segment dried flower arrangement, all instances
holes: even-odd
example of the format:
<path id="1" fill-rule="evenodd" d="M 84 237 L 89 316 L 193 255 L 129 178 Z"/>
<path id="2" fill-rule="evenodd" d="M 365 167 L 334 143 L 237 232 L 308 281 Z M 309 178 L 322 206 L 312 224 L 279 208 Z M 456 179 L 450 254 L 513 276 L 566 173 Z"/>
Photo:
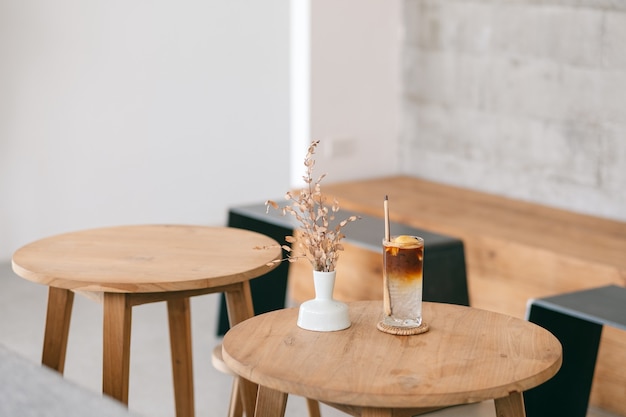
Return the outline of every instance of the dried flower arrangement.
<path id="1" fill-rule="evenodd" d="M 299 222 L 300 228 L 295 234 L 299 237 L 289 236 L 285 237 L 288 243 L 297 245 L 295 249 L 287 245 L 282 245 L 283 249 L 289 253 L 287 261 L 292 262 L 302 258 L 308 259 L 315 271 L 331 272 L 335 270 L 339 254 L 344 249 L 341 241 L 345 236 L 341 231 L 348 223 L 358 220 L 359 216 L 351 216 L 339 222 L 333 229 L 330 225 L 340 208 L 337 200 L 335 198 L 330 209 L 325 204 L 325 199 L 321 191 L 321 181 L 327 174 L 321 175 L 317 180 L 313 181 L 313 170 L 315 163 L 314 156 L 319 140 L 311 142 L 304 160 L 306 170 L 303 179 L 307 186 L 295 194 L 286 192 L 285 198 L 291 204 L 281 207 L 275 202 L 270 200 L 266 201 L 267 211 L 270 207 L 282 211 L 283 215 L 290 214 Z M 281 262 L 281 259 L 274 262 Z"/>

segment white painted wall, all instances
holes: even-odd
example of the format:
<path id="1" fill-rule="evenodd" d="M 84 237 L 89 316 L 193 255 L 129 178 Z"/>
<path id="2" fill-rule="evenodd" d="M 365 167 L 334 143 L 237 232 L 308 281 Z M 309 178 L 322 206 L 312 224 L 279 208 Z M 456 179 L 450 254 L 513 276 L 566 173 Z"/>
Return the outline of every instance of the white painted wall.
<path id="1" fill-rule="evenodd" d="M 310 129 L 312 138 L 321 140 L 316 172 L 329 174 L 325 182 L 344 181 L 367 177 L 390 175 L 398 172 L 399 149 L 398 138 L 400 124 L 401 84 L 401 0 L 316 0 L 310 2 L 311 23 L 310 102 Z"/>
<path id="2" fill-rule="evenodd" d="M 0 0 L 0 260 L 8 260 L 15 249 L 34 239 L 70 230 L 115 224 L 166 223 L 224 224 L 229 205 L 262 200 L 282 193 L 289 187 L 289 4 L 283 0 L 193 1 L 86 1 Z"/>

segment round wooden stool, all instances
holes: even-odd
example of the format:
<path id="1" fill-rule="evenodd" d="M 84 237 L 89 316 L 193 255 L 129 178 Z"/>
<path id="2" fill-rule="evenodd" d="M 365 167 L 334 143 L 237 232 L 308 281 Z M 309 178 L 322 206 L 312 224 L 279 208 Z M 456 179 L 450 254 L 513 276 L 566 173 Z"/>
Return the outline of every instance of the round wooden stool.
<path id="1" fill-rule="evenodd" d="M 23 278 L 49 286 L 47 315 L 42 358 L 42 364 L 63 373 L 74 291 L 84 293 L 103 302 L 103 392 L 127 404 L 128 391 L 132 306 L 161 301 L 167 301 L 177 417 L 194 416 L 194 408 L 189 297 L 218 292 L 225 293 L 230 320 L 233 325 L 253 316 L 249 280 L 269 272 L 277 264 L 267 265 L 272 261 L 281 257 L 281 250 L 277 242 L 264 235 L 241 229 L 218 227 L 152 225 L 112 227 L 73 232 L 42 239 L 18 249 L 13 256 L 13 270 Z M 251 416 L 255 401 L 254 397 L 245 399 L 244 407 Z"/>
<path id="2" fill-rule="evenodd" d="M 525 415 L 522 392 L 541 384 L 555 375 L 561 365 L 562 353 L 560 342 L 548 331 L 530 322 L 497 313 L 462 306 L 426 302 L 423 306 L 424 317 L 430 327 L 429 332 L 408 336 L 392 335 L 379 331 L 376 327 L 382 313 L 380 300 L 349 303 L 352 326 L 346 330 L 334 332 L 314 332 L 301 329 L 296 325 L 298 309 L 284 309 L 256 316 L 232 328 L 225 336 L 223 342 L 223 357 L 228 367 L 242 377 L 259 384 L 256 417 L 281 417 L 284 413 L 288 393 L 318 400 L 351 414 L 374 417 L 420 414 L 447 406 L 474 403 L 494 399 L 497 415 L 503 417 L 520 417 Z"/>

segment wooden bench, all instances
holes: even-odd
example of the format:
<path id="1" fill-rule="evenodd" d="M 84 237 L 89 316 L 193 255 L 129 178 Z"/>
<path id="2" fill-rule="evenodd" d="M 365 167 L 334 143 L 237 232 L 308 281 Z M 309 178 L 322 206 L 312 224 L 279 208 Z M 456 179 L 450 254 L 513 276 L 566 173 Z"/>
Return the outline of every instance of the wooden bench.
<path id="1" fill-rule="evenodd" d="M 524 318 L 528 300 L 613 284 L 626 287 L 626 223 L 571 212 L 404 176 L 399 176 L 323 185 L 323 192 L 337 198 L 342 208 L 381 217 L 383 213 L 383 200 L 385 195 L 389 196 L 390 216 L 393 221 L 461 238 L 464 242 L 471 305 Z M 602 334 L 590 403 L 626 417 L 626 404 L 623 400 L 626 389 L 626 377 L 622 371 L 626 366 L 626 331 L 607 326 Z"/>

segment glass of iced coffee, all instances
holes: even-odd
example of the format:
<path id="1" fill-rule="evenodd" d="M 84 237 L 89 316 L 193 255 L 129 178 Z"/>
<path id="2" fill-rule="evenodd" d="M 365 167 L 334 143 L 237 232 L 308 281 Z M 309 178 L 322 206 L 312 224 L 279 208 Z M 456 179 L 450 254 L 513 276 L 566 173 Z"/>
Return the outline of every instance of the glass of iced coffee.
<path id="1" fill-rule="evenodd" d="M 391 333 L 402 334 L 416 334 L 409 330 L 419 328 L 422 324 L 422 289 L 423 271 L 424 239 L 415 236 L 402 235 L 393 236 L 388 239 L 383 239 L 383 291 L 384 295 L 383 306 L 384 312 L 383 319 L 379 327 L 384 331 L 389 329 Z"/>

